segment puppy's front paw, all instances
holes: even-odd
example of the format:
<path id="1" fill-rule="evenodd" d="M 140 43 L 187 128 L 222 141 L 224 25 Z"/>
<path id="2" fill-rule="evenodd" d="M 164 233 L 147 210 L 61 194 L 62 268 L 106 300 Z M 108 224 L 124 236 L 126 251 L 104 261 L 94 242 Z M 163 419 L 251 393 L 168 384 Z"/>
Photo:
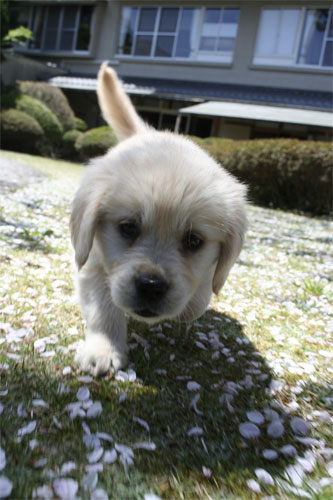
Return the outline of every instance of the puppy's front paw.
<path id="1" fill-rule="evenodd" d="M 87 338 L 83 345 L 79 347 L 75 359 L 82 370 L 90 373 L 95 376 L 106 374 L 111 368 L 114 372 L 126 366 L 128 360 L 127 357 L 127 347 L 120 349 L 112 345 L 107 337 L 101 334 L 90 334 Z"/>

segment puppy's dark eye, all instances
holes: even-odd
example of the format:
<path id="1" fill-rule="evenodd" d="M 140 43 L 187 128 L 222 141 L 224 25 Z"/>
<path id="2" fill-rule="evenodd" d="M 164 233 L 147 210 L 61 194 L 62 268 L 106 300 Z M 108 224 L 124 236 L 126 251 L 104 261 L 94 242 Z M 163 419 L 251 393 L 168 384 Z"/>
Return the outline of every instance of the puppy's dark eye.
<path id="1" fill-rule="evenodd" d="M 203 246 L 204 242 L 204 241 L 200 236 L 190 231 L 184 235 L 183 242 L 183 248 L 188 251 L 193 252 L 197 251 L 198 250 Z"/>
<path id="2" fill-rule="evenodd" d="M 140 232 L 139 225 L 134 221 L 126 221 L 119 224 L 119 231 L 122 237 L 128 240 L 133 241 L 138 237 Z"/>

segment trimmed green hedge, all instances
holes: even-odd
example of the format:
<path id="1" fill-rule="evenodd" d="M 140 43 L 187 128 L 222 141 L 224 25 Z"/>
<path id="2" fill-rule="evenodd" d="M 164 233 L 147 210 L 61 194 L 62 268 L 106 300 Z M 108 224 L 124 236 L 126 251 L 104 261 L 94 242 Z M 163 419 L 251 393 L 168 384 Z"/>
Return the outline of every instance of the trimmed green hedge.
<path id="1" fill-rule="evenodd" d="M 242 141 L 214 138 L 201 139 L 191 138 L 203 148 L 229 171 L 242 181 L 248 185 L 250 201 L 259 205 L 285 209 L 297 210 L 318 215 L 329 214 L 332 210 L 332 177 L 333 163 L 332 144 L 328 142 L 303 141 L 295 139 L 269 139 Z"/>
<path id="2" fill-rule="evenodd" d="M 77 140 L 82 134 L 83 133 L 78 130 L 72 130 L 66 131 L 62 138 L 62 141 L 61 156 L 65 158 L 73 160 L 77 159 L 78 155 L 77 151 L 75 147 L 75 144 Z"/>
<path id="3" fill-rule="evenodd" d="M 41 127 L 37 121 L 26 113 L 15 109 L 8 109 L 1 112 L 0 118 L 1 122 L 1 147 L 10 149 L 11 150 L 26 152 L 36 152 L 38 149 L 38 143 L 44 135 L 44 133 Z"/>
<path id="4" fill-rule="evenodd" d="M 75 129 L 79 131 L 83 132 L 87 131 L 88 127 L 88 126 L 84 120 L 78 117 L 75 117 Z"/>
<path id="5" fill-rule="evenodd" d="M 84 133 L 77 139 L 75 143 L 75 147 L 80 157 L 84 162 L 92 158 L 103 155 L 107 152 L 109 148 L 113 147 L 117 142 L 116 136 L 112 130 L 107 126 L 104 126 L 92 129 L 91 129 Z"/>
<path id="6" fill-rule="evenodd" d="M 58 119 L 54 113 L 42 102 L 37 99 L 31 97 L 26 95 L 20 95 L 16 100 L 16 109 L 24 112 L 28 114 L 34 118 L 40 125 L 45 133 L 45 137 L 53 143 L 57 143 L 61 140 L 63 133 L 62 127 Z"/>
<path id="7" fill-rule="evenodd" d="M 70 130 L 76 128 L 75 116 L 64 93 L 58 88 L 45 82 L 37 82 L 25 81 L 19 83 L 19 88 L 22 93 L 41 101 L 55 114 L 61 124 L 64 131 Z"/>

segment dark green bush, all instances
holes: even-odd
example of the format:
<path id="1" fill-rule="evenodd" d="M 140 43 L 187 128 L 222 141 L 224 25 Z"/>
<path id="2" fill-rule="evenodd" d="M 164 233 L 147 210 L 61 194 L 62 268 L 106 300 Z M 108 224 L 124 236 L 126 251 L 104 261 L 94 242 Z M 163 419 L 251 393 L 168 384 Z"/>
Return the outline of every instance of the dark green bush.
<path id="1" fill-rule="evenodd" d="M 26 95 L 20 95 L 16 100 L 16 109 L 24 112 L 28 114 L 34 118 L 39 123 L 43 130 L 46 138 L 53 143 L 57 143 L 61 140 L 63 132 L 62 127 L 58 119 L 52 111 L 42 102 L 37 99 L 31 97 Z"/>
<path id="2" fill-rule="evenodd" d="M 318 215 L 331 213 L 332 209 L 332 169 L 333 165 L 332 144 L 327 142 L 302 141 L 294 139 L 273 139 L 242 141 L 236 141 L 216 138 L 200 139 L 193 139 L 229 171 L 249 186 L 249 197 L 251 201 L 260 205 L 285 209 L 298 210 Z"/>
<path id="3" fill-rule="evenodd" d="M 64 131 L 70 130 L 76 128 L 75 116 L 64 93 L 59 88 L 44 82 L 35 82 L 25 81 L 19 83 L 19 88 L 22 93 L 28 95 L 41 101 L 50 108 L 57 117 L 62 126 Z"/>
<path id="4" fill-rule="evenodd" d="M 9 150 L 28 152 L 36 152 L 38 149 L 38 142 L 43 138 L 44 133 L 40 125 L 35 119 L 24 112 L 14 109 L 8 109 L 1 112 L 1 147 Z"/>
<path id="5" fill-rule="evenodd" d="M 75 125 L 76 123 L 75 129 L 82 132 L 86 131 L 88 128 L 88 127 L 85 121 L 82 119 L 78 117 L 75 117 Z"/>
<path id="6" fill-rule="evenodd" d="M 85 161 L 95 157 L 100 156 L 106 153 L 108 149 L 114 146 L 118 142 L 112 130 L 107 126 L 100 127 L 91 129 L 84 133 L 77 139 L 75 143 L 75 147 L 81 159 Z"/>
<path id="7" fill-rule="evenodd" d="M 78 158 L 78 154 L 76 148 L 75 149 L 75 144 L 76 140 L 83 134 L 78 130 L 72 130 L 65 132 L 62 139 L 61 156 L 68 159 L 74 160 Z"/>

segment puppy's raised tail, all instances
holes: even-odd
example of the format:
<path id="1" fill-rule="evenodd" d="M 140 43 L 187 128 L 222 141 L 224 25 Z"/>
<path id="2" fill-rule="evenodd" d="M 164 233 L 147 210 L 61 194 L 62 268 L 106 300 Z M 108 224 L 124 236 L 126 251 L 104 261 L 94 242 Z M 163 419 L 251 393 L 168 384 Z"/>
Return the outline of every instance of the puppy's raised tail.
<path id="1" fill-rule="evenodd" d="M 117 76 L 116 72 L 108 66 L 107 62 L 104 62 L 99 70 L 97 82 L 97 93 L 100 107 L 104 118 L 114 131 L 119 141 L 123 140 L 133 135 L 148 132 L 148 127 L 141 119 L 136 112 L 134 107 L 123 89 L 120 81 Z"/>

